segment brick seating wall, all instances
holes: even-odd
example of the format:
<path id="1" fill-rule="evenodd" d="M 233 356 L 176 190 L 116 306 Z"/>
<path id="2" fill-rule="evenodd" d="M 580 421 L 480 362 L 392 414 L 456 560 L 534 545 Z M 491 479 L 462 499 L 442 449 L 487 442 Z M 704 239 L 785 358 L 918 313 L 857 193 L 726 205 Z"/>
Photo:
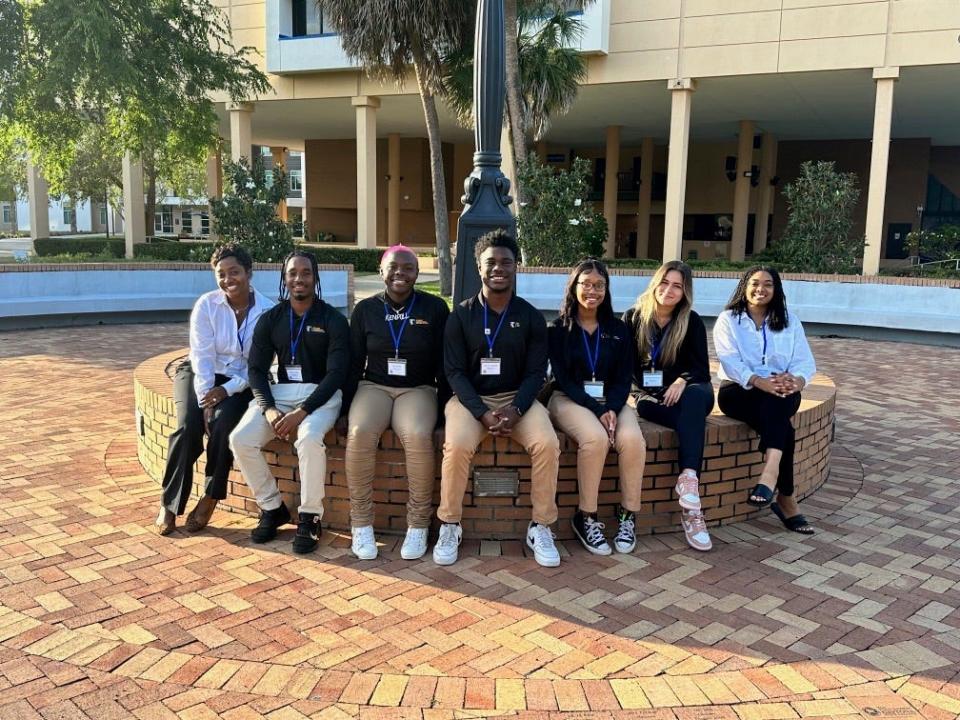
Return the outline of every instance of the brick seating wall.
<path id="1" fill-rule="evenodd" d="M 744 424 L 725 417 L 716 410 L 708 420 L 704 468 L 701 477 L 701 497 L 708 522 L 712 525 L 740 522 L 756 511 L 743 501 L 761 473 L 762 461 L 756 434 Z M 474 466 L 509 468 L 519 470 L 519 496 L 510 498 L 474 498 L 468 482 L 462 523 L 465 533 L 476 539 L 514 539 L 523 537 L 530 518 L 530 469 L 528 456 L 520 445 L 509 439 L 487 437 L 474 458 Z M 159 482 L 164 472 L 168 436 L 177 426 L 168 366 L 175 367 L 185 351 L 176 351 L 147 360 L 135 371 L 135 396 L 138 413 L 142 415 L 143 433 L 138 435 L 138 457 L 146 473 Z M 798 442 L 795 457 L 795 480 L 800 499 L 812 493 L 825 482 L 829 467 L 836 390 L 830 378 L 819 374 L 804 392 L 801 407 L 794 419 Z M 679 531 L 679 509 L 672 492 L 677 476 L 675 432 L 641 420 L 648 447 L 643 485 L 643 507 L 636 520 L 639 535 Z M 406 528 L 407 491 L 403 448 L 390 429 L 383 436 L 378 450 L 374 496 L 377 532 L 403 533 Z M 345 439 L 332 431 L 327 435 L 328 457 L 324 527 L 349 530 L 349 497 L 344 468 Z M 555 530 L 560 539 L 572 538 L 569 521 L 577 506 L 577 444 L 558 433 L 561 443 L 558 489 L 559 521 Z M 295 511 L 299 501 L 297 460 L 291 444 L 275 440 L 264 449 L 288 507 Z M 612 522 L 619 497 L 617 455 L 609 452 L 598 504 L 600 521 Z M 227 498 L 220 506 L 248 514 L 257 514 L 257 507 L 238 470 L 231 471 Z M 440 456 L 437 452 L 434 506 L 439 503 Z M 202 490 L 203 456 L 198 463 L 194 494 Z"/>

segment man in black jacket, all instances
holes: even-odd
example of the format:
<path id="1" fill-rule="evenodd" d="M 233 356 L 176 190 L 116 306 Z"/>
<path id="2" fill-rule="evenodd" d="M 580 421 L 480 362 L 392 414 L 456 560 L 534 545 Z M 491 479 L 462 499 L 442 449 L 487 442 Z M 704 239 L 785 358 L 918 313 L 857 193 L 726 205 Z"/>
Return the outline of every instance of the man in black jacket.
<path id="1" fill-rule="evenodd" d="M 308 553 L 316 547 L 320 531 L 326 474 L 325 434 L 333 427 L 339 413 L 350 360 L 348 323 L 341 314 L 320 299 L 319 275 L 316 260 L 309 252 L 295 251 L 284 261 L 281 279 L 281 302 L 261 316 L 255 329 L 249 357 L 249 381 L 255 400 L 230 437 L 230 443 L 237 463 L 261 510 L 258 526 L 250 534 L 255 543 L 265 543 L 276 537 L 278 528 L 291 520 L 290 512 L 283 503 L 277 484 L 261 451 L 262 447 L 275 437 L 293 442 L 297 450 L 301 493 L 297 533 L 293 542 L 293 552 Z M 271 384 L 268 375 L 276 358 L 276 384 Z"/>
<path id="2" fill-rule="evenodd" d="M 559 460 L 559 441 L 546 410 L 535 398 L 545 382 L 548 351 L 546 323 L 541 313 L 514 293 L 518 248 L 515 239 L 501 228 L 479 238 L 475 251 L 482 284 L 482 293 L 461 303 L 451 314 L 445 329 L 444 356 L 446 375 L 454 395 L 445 407 L 446 427 L 442 466 L 441 499 L 437 514 L 442 523 L 433 555 L 435 563 L 447 566 L 456 562 L 461 535 L 460 520 L 471 460 L 479 444 L 487 434 L 516 438 L 531 455 L 531 488 L 532 520 L 527 531 L 527 543 L 539 564 L 555 568 L 561 561 L 549 526 L 557 520 L 556 491 Z"/>

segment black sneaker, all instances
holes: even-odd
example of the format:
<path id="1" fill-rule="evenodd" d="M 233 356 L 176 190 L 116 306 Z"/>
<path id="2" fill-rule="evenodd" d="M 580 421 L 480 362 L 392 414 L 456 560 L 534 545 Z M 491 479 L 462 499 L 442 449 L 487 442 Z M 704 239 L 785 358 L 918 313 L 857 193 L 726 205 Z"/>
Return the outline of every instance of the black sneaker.
<path id="1" fill-rule="evenodd" d="M 276 537 L 278 528 L 283 525 L 290 522 L 291 518 L 289 511 L 285 505 L 281 504 L 279 508 L 272 510 L 261 510 L 261 512 L 258 524 L 251 532 L 251 540 L 255 543 L 265 543 L 271 541 Z"/>
<path id="2" fill-rule="evenodd" d="M 578 509 L 571 521 L 572 527 L 576 536 L 589 552 L 599 555 L 610 555 L 612 551 L 603 534 L 604 524 L 597 521 L 595 517 Z"/>
<path id="3" fill-rule="evenodd" d="M 293 540 L 292 548 L 294 553 L 301 554 L 305 554 L 314 550 L 317 546 L 319 537 L 322 531 L 321 528 L 319 515 L 310 513 L 299 513 L 299 520 L 297 532 Z"/>
<path id="4" fill-rule="evenodd" d="M 636 545 L 635 514 L 620 507 L 617 514 L 618 524 L 618 531 L 614 541 L 614 545 L 617 551 L 621 553 L 631 553 L 634 549 Z"/>

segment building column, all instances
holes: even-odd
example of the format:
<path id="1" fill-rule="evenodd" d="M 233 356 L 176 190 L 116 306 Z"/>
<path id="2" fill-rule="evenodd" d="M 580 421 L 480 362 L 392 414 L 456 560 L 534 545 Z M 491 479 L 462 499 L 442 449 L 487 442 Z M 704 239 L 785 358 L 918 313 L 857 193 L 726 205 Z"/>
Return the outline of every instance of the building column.
<path id="1" fill-rule="evenodd" d="M 228 103 L 227 107 L 230 117 L 231 145 L 231 159 L 234 163 L 242 157 L 252 160 L 252 114 L 254 110 L 254 103 Z"/>
<path id="2" fill-rule="evenodd" d="M 866 245 L 864 251 L 862 271 L 864 275 L 877 275 L 879 270 L 884 230 L 884 215 L 894 94 L 894 86 L 899 77 L 899 67 L 874 68 L 873 76 L 876 83 L 876 94 L 874 123 L 866 218 Z"/>
<path id="3" fill-rule="evenodd" d="M 28 161 L 27 170 L 27 184 L 29 207 L 30 236 L 32 241 L 41 238 L 48 238 L 50 234 L 49 225 L 49 202 L 48 185 L 37 166 Z M 16 205 L 16 198 L 11 202 Z"/>
<path id="4" fill-rule="evenodd" d="M 377 137 L 376 112 L 381 103 L 379 98 L 371 96 L 357 96 L 352 98 L 352 104 L 356 109 L 357 193 L 357 245 L 362 248 L 375 248 L 377 240 L 377 152 L 376 143 Z"/>
<path id="5" fill-rule="evenodd" d="M 668 170 L 664 228 L 663 262 L 682 259 L 682 238 L 687 177 L 687 162 L 689 146 L 689 135 L 692 105 L 692 96 L 696 86 L 695 80 L 688 78 L 679 78 L 668 81 L 667 86 L 671 93 L 671 120 L 668 159 Z"/>
<path id="6" fill-rule="evenodd" d="M 392 132 L 388 137 L 388 223 L 387 246 L 393 246 L 400 243 L 400 198 L 401 182 L 400 171 L 401 167 L 400 150 L 400 135 Z"/>
<path id="7" fill-rule="evenodd" d="M 208 216 L 211 223 L 211 231 L 209 237 L 210 242 L 219 242 L 219 236 L 212 231 L 212 206 L 209 202 L 210 198 L 221 198 L 223 193 L 222 190 L 222 165 L 219 150 L 215 150 L 209 154 L 206 163 L 206 196 L 208 200 Z M 200 232 L 199 218 L 194 220 L 197 225 L 193 234 L 199 236 Z"/>
<path id="8" fill-rule="evenodd" d="M 777 142 L 775 137 L 769 132 L 764 132 L 762 136 L 760 165 L 759 172 L 759 194 L 753 245 L 754 255 L 766 249 L 769 226 L 769 217 L 773 209 L 773 203 L 775 190 L 771 182 L 776 172 Z"/>
<path id="9" fill-rule="evenodd" d="M 270 147 L 274 168 L 278 168 L 286 172 L 288 163 L 288 148 L 280 146 L 272 146 Z M 277 212 L 279 219 L 285 222 L 288 220 L 287 199 L 283 199 L 278 205 Z"/>
<path id="10" fill-rule="evenodd" d="M 603 211 L 608 227 L 608 232 L 604 255 L 609 258 L 616 258 L 617 242 L 616 227 L 617 223 L 619 159 L 620 153 L 620 126 L 608 126 L 606 132 L 606 164 L 604 190 Z"/>
<path id="11" fill-rule="evenodd" d="M 139 157 L 135 157 L 128 151 L 123 157 L 122 170 L 125 245 L 125 257 L 132 260 L 134 253 L 134 244 L 146 242 L 144 180 L 142 162 Z"/>
<path id="12" fill-rule="evenodd" d="M 649 235 L 652 200 L 652 185 L 654 154 L 654 141 L 652 137 L 646 137 L 642 139 L 641 152 L 641 173 L 639 191 L 637 223 L 637 239 L 635 257 L 640 258 L 647 258 L 649 254 Z"/>
<path id="13" fill-rule="evenodd" d="M 745 259 L 747 227 L 750 207 L 751 177 L 753 150 L 754 126 L 753 122 L 748 120 L 741 120 L 739 124 L 739 132 L 736 175 L 734 195 L 734 214 L 731 240 L 730 257 L 731 261 L 741 261 Z"/>

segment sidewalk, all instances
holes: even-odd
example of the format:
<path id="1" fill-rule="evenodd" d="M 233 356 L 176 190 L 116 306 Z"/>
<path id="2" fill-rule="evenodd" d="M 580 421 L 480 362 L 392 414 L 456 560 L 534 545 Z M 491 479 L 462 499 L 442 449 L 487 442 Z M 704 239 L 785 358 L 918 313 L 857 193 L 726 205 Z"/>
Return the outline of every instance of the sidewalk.
<path id="1" fill-rule="evenodd" d="M 820 368 L 835 379 L 840 392 L 832 479 L 802 507 L 820 531 L 812 539 L 786 532 L 768 513 L 755 521 L 714 530 L 715 551 L 697 555 L 674 534 L 645 539 L 633 556 L 596 557 L 569 543 L 560 569 L 539 568 L 518 543 L 485 544 L 485 555 L 447 568 L 399 559 L 398 539 L 385 537 L 379 560 L 360 563 L 349 552 L 349 538 L 328 531 L 314 556 L 293 556 L 289 529 L 266 547 L 249 544 L 251 519 L 218 511 L 205 534 L 158 537 L 150 531 L 159 490 L 141 471 L 136 458 L 131 372 L 141 359 L 186 345 L 185 323 L 11 332 L 0 334 L 0 719 L 112 718 L 386 718 L 547 717 L 577 710 L 576 717 L 753 720 L 788 718 L 956 718 L 960 713 L 960 472 L 960 386 L 943 380 L 956 372 L 956 350 L 840 339 L 812 340 Z"/>

